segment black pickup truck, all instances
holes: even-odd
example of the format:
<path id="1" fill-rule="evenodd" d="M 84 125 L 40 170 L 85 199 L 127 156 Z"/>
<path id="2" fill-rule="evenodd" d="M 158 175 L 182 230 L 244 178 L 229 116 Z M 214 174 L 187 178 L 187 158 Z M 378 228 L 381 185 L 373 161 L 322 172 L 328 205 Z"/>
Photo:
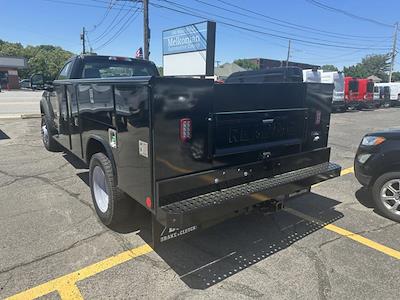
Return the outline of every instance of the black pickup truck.
<path id="1" fill-rule="evenodd" d="M 50 151 L 62 150 L 70 152 L 89 166 L 89 179 L 94 206 L 101 221 L 112 228 L 118 221 L 123 211 L 123 198 L 133 199 L 151 212 L 153 221 L 153 242 L 158 243 L 205 227 L 256 207 L 278 203 L 297 192 L 308 191 L 313 184 L 339 176 L 341 167 L 330 162 L 330 150 L 327 146 L 333 85 L 325 84 L 290 82 L 214 84 L 213 80 L 188 78 L 160 77 L 154 64 L 143 60 L 107 56 L 81 55 L 69 60 L 51 86 L 47 86 L 41 101 L 42 125 L 41 129 L 44 145 Z"/>

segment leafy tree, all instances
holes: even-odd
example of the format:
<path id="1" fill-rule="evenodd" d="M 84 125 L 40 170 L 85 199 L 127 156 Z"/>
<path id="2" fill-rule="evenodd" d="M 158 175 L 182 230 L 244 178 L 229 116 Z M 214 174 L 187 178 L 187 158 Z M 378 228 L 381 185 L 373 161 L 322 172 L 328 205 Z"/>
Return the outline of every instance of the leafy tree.
<path id="1" fill-rule="evenodd" d="M 399 81 L 400 81 L 400 72 L 396 71 L 398 72 L 393 72 L 392 75 L 392 81 L 396 82 Z"/>
<path id="2" fill-rule="evenodd" d="M 163 76 L 163 68 L 164 67 L 161 66 L 157 67 L 157 68 L 160 75 L 161 76 Z"/>
<path id="3" fill-rule="evenodd" d="M 244 59 L 236 59 L 238 60 L 234 60 L 234 63 L 248 70 L 257 70 L 259 69 L 258 65 L 251 61 L 252 60 Z"/>
<path id="4" fill-rule="evenodd" d="M 369 76 L 374 75 L 380 78 L 384 81 L 388 81 L 388 77 L 387 73 L 390 67 L 390 54 L 380 54 L 378 55 L 369 55 L 362 59 L 361 63 L 348 67 L 344 67 L 344 73 L 348 76 L 364 78 Z"/>
<path id="5" fill-rule="evenodd" d="M 338 71 L 338 68 L 336 66 L 329 64 L 325 65 L 324 64 L 321 68 L 322 70 L 326 72 L 333 71 Z"/>
<path id="6" fill-rule="evenodd" d="M 0 55 L 11 56 L 21 56 L 27 59 L 28 68 L 19 71 L 20 77 L 23 78 L 28 78 L 35 73 L 42 73 L 46 79 L 54 79 L 57 74 L 67 60 L 74 54 L 59 47 L 50 45 L 28 46 L 24 47 L 19 43 L 12 43 L 0 40 Z"/>

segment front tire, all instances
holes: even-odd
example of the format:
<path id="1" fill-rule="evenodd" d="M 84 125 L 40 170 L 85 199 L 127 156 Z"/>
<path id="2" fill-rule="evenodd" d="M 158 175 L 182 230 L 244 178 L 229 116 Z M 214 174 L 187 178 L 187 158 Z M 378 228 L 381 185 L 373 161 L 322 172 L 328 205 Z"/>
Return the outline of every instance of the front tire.
<path id="1" fill-rule="evenodd" d="M 111 228 L 118 226 L 124 218 L 124 213 L 125 209 L 124 202 L 126 202 L 124 195 L 117 187 L 117 182 L 116 177 L 114 174 L 112 164 L 109 158 L 104 153 L 96 153 L 91 157 L 89 169 L 89 179 L 93 203 L 97 214 L 103 224 Z"/>
<path id="2" fill-rule="evenodd" d="M 58 152 L 62 149 L 60 147 L 54 139 L 53 134 L 53 130 L 44 113 L 41 117 L 41 133 L 42 141 L 46 149 L 51 152 Z"/>
<path id="3" fill-rule="evenodd" d="M 384 216 L 397 222 L 400 222 L 400 172 L 390 172 L 382 175 L 376 180 L 372 187 L 373 199 L 376 209 Z"/>

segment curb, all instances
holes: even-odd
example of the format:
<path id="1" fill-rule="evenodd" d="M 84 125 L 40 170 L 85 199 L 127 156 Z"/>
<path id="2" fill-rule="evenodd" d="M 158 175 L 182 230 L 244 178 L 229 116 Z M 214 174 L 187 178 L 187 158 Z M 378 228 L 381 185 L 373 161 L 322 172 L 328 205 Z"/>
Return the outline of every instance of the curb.
<path id="1" fill-rule="evenodd" d="M 23 114 L 19 117 L 22 119 L 26 119 L 37 118 L 41 118 L 41 114 L 39 113 L 35 113 L 37 114 Z"/>
<path id="2" fill-rule="evenodd" d="M 0 113 L 0 120 L 17 119 L 26 119 L 41 118 L 41 114 L 39 113 L 35 114 L 26 114 L 18 115 L 20 114 L 10 115 L 1 115 Z"/>

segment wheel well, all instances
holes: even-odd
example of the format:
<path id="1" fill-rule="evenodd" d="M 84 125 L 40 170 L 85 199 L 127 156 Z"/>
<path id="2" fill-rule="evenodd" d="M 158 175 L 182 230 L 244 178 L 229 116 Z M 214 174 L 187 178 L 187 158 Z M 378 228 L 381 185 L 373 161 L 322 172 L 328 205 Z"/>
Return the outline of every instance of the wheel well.
<path id="1" fill-rule="evenodd" d="M 92 138 L 88 142 L 86 152 L 86 161 L 88 165 L 89 165 L 91 157 L 96 153 L 100 153 L 100 152 L 104 154 L 108 157 L 107 151 L 106 150 L 103 144 L 97 140 Z"/>
<path id="2" fill-rule="evenodd" d="M 381 176 L 384 174 L 391 172 L 400 172 L 400 165 L 394 165 L 392 166 L 391 166 L 382 170 L 374 175 L 371 180 L 370 185 L 373 185 L 376 180 Z"/>

